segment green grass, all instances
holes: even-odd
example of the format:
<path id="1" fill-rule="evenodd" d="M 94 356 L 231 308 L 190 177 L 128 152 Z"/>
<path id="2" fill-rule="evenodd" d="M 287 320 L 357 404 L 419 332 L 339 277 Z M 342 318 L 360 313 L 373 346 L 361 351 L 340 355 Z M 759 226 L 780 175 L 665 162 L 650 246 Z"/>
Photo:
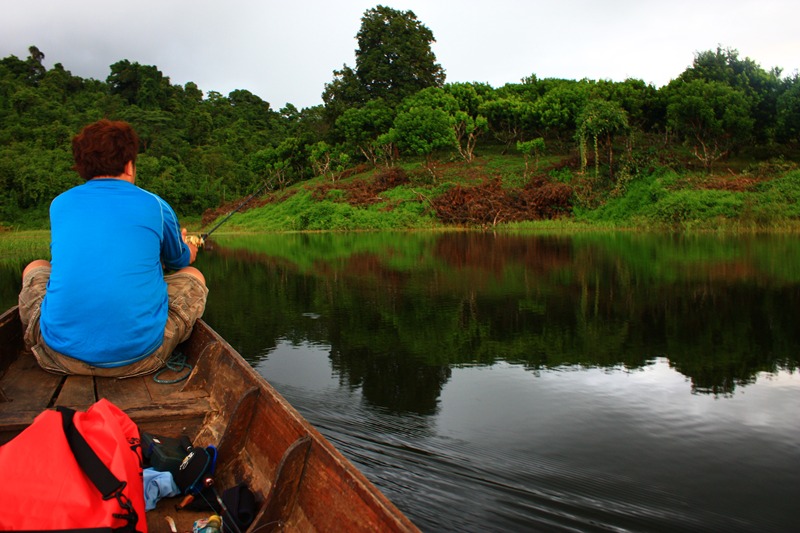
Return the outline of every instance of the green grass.
<path id="1" fill-rule="evenodd" d="M 762 181 L 757 187 L 744 191 L 710 189 L 693 186 L 693 176 L 669 170 L 661 170 L 645 176 L 640 176 L 627 183 L 624 194 L 607 198 L 603 204 L 593 209 L 577 207 L 574 214 L 577 221 L 593 224 L 627 225 L 655 229 L 706 230 L 763 230 L 768 229 L 783 230 L 796 228 L 800 222 L 800 171 L 790 171 L 771 179 Z"/>
<path id="2" fill-rule="evenodd" d="M 684 224 L 695 221 L 699 222 L 712 221 L 720 219 L 734 219 L 738 217 L 743 207 L 746 193 L 715 190 L 683 190 L 666 193 L 653 204 L 642 209 L 646 218 L 654 222 L 675 225 Z"/>
<path id="3" fill-rule="evenodd" d="M 792 230 L 800 224 L 800 170 L 792 170 L 762 182 L 757 187 L 742 191 L 703 188 L 699 185 L 705 176 L 679 172 L 660 167 L 648 174 L 632 176 L 622 184 L 604 184 L 566 170 L 559 171 L 557 178 L 577 186 L 581 180 L 601 189 L 599 205 L 588 207 L 577 202 L 571 217 L 556 220 L 515 223 L 507 226 L 510 230 L 568 230 L 641 228 L 651 230 L 717 230 L 750 231 L 774 229 L 781 231 Z M 430 201 L 456 185 L 472 186 L 488 176 L 499 176 L 505 186 L 518 187 L 524 185 L 524 169 L 518 157 L 495 156 L 470 164 L 443 165 L 437 180 L 426 180 L 419 177 L 427 171 L 418 166 L 406 168 L 412 183 L 379 193 L 380 202 L 367 206 L 355 206 L 347 204 L 347 191 L 332 189 L 323 200 L 315 200 L 305 184 L 296 187 L 296 193 L 276 202 L 237 215 L 231 225 L 246 231 L 317 231 L 419 229 L 441 227 L 429 207 Z M 349 179 L 371 179 L 363 174 Z M 601 187 L 617 187 L 612 191 Z"/>
<path id="4" fill-rule="evenodd" d="M 21 261 L 28 262 L 34 259 L 40 258 L 49 260 L 50 256 L 49 243 L 50 245 L 50 234 L 49 230 L 26 230 L 22 231 L 0 231 L 0 264 L 16 264 Z"/>
<path id="5" fill-rule="evenodd" d="M 334 201 L 340 198 L 340 192 L 334 191 L 333 199 L 313 200 L 311 192 L 303 188 L 282 202 L 269 204 L 262 208 L 250 210 L 236 215 L 235 227 L 250 231 L 316 231 L 414 229 L 433 228 L 440 224 L 426 211 L 426 207 L 412 188 L 400 187 L 382 194 L 384 201 L 367 207 L 357 207 L 342 201 Z"/>

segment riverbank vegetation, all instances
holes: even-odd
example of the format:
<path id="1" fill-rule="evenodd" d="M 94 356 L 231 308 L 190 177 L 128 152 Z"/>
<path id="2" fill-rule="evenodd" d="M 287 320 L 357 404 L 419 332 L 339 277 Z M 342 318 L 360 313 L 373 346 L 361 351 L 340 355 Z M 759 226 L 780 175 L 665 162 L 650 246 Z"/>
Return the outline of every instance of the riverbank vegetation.
<path id="1" fill-rule="evenodd" d="M 204 93 L 196 84 L 174 85 L 157 67 L 124 60 L 114 63 L 105 81 L 75 77 L 60 63 L 47 70 L 43 52 L 31 45 L 29 58 L 0 58 L 0 228 L 46 228 L 48 203 L 58 194 L 81 181 L 71 168 L 70 138 L 85 124 L 103 117 L 131 122 L 141 137 L 137 183 L 169 201 L 182 217 L 208 225 L 266 182 L 270 191 L 254 199 L 229 223 L 238 229 L 264 231 L 383 229 L 447 227 L 527 227 L 541 224 L 694 229 L 793 229 L 800 220 L 800 76 L 785 76 L 777 66 L 768 71 L 730 47 L 696 53 L 693 64 L 660 89 L 633 78 L 624 81 L 544 79 L 531 75 L 497 88 L 484 83 L 446 83 L 445 71 L 432 53 L 433 33 L 410 12 L 378 6 L 365 12 L 358 35 L 355 67 L 344 65 L 322 91 L 322 105 L 299 110 L 289 103 L 278 110 L 248 90 Z"/>

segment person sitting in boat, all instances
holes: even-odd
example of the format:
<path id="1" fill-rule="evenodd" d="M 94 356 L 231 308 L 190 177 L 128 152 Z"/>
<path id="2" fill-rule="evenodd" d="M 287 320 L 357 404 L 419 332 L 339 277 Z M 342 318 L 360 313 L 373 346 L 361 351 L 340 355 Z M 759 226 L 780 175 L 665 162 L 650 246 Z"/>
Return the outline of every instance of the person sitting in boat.
<path id="1" fill-rule="evenodd" d="M 129 377 L 153 373 L 163 367 L 178 344 L 188 338 L 196 321 L 204 313 L 208 292 L 203 274 L 190 264 L 196 259 L 197 247 L 186 241 L 186 230 L 181 228 L 174 210 L 160 197 L 135 185 L 139 139 L 132 127 L 124 122 L 101 120 L 85 127 L 72 141 L 74 168 L 86 182 L 59 195 L 50 206 L 51 238 L 51 261 L 36 260 L 25 266 L 19 301 L 19 310 L 25 332 L 25 341 L 42 368 L 55 373 L 117 377 Z"/>

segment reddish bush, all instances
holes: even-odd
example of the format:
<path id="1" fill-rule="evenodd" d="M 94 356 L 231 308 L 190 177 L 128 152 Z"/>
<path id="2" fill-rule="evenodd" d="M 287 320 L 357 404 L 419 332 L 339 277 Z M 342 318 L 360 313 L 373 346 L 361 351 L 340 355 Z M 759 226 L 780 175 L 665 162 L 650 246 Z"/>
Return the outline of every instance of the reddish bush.
<path id="1" fill-rule="evenodd" d="M 432 201 L 432 206 L 440 220 L 446 224 L 465 225 L 491 225 L 502 222 L 549 219 L 567 214 L 571 211 L 573 191 L 570 186 L 558 183 L 551 183 L 542 178 L 535 178 L 524 189 L 507 190 L 503 189 L 499 180 L 491 180 L 472 187 L 456 186 Z"/>

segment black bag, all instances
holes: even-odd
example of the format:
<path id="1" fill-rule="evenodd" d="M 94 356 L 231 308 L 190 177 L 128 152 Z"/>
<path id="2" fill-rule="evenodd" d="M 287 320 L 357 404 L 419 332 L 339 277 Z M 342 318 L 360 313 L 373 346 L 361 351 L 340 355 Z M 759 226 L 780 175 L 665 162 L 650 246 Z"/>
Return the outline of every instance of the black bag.
<path id="1" fill-rule="evenodd" d="M 212 485 L 207 481 L 214 473 L 216 462 L 216 449 L 213 445 L 205 448 L 199 447 L 192 447 L 178 468 L 173 474 L 174 481 L 181 491 L 185 494 L 191 494 L 200 492 L 203 488 Z"/>
<path id="2" fill-rule="evenodd" d="M 257 508 L 255 495 L 245 483 L 240 483 L 224 491 L 220 498 L 214 486 L 205 488 L 200 493 L 201 497 L 195 499 L 187 508 L 198 511 L 211 511 L 223 517 L 224 532 L 229 533 L 235 533 L 239 531 L 245 531 L 255 519 Z M 235 527 L 230 527 L 231 519 Z"/>
<path id="3" fill-rule="evenodd" d="M 141 432 L 142 453 L 147 465 L 161 472 L 170 472 L 174 474 L 178 469 L 192 447 L 188 437 L 177 438 L 160 436 L 145 432 Z"/>
<path id="4" fill-rule="evenodd" d="M 206 479 L 213 475 L 216 464 L 216 449 L 213 445 L 205 448 L 193 446 L 189 438 L 185 435 L 179 438 L 158 436 L 148 433 L 142 433 L 142 440 L 143 454 L 149 465 L 156 470 L 170 472 L 175 483 L 183 494 L 192 494 L 200 492 L 206 484 Z"/>
<path id="5" fill-rule="evenodd" d="M 244 482 L 224 491 L 221 499 L 227 508 L 227 517 L 232 518 L 239 530 L 244 531 L 249 527 L 255 519 L 256 507 L 255 495 Z"/>

